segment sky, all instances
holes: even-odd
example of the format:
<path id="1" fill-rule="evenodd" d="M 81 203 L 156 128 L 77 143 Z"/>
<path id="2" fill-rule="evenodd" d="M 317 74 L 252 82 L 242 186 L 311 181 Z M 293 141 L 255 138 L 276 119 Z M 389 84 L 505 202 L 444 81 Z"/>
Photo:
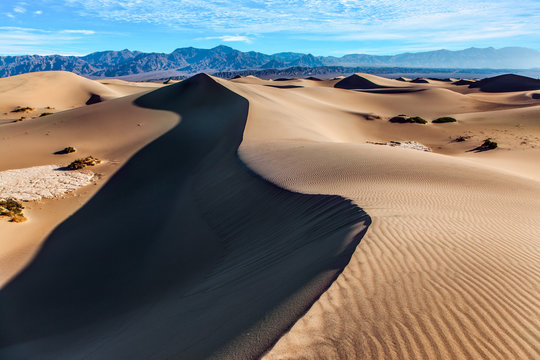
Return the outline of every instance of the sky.
<path id="1" fill-rule="evenodd" d="M 441 49 L 458 50 L 470 47 L 492 47 L 521 46 L 540 50 L 540 0 L 453 0 L 449 1 L 435 0 L 169 0 L 28 0 L 24 1 L 0 0 L 0 55 L 44 54 L 84 55 L 95 51 L 128 49 L 149 52 L 170 52 L 181 47 L 210 48 L 222 44 L 244 51 L 258 51 L 270 54 L 285 51 L 338 56 L 353 53 L 363 53 L 377 55 L 425 51 Z"/>

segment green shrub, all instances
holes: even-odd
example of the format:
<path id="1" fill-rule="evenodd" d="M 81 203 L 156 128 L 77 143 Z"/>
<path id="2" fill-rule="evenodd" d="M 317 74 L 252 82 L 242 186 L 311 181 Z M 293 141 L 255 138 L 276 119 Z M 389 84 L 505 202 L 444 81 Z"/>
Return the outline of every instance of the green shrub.
<path id="1" fill-rule="evenodd" d="M 412 117 L 408 118 L 409 122 L 413 123 L 426 124 L 427 122 L 426 120 L 418 116 L 414 116 L 416 117 Z"/>
<path id="2" fill-rule="evenodd" d="M 403 116 L 396 116 L 392 118 L 389 121 L 393 123 L 411 123 L 426 124 L 427 122 L 426 120 L 418 116 L 410 117 L 407 118 Z"/>
<path id="3" fill-rule="evenodd" d="M 486 149 L 494 149 L 498 147 L 498 146 L 497 142 L 492 141 L 491 138 L 487 138 L 486 140 L 485 138 L 483 145 L 482 143 L 481 148 Z"/>
<path id="4" fill-rule="evenodd" d="M 432 121 L 432 123 L 445 123 L 456 122 L 457 120 L 455 118 L 451 117 L 441 117 Z"/>
<path id="5" fill-rule="evenodd" d="M 24 208 L 21 203 L 13 199 L 8 199 L 0 201 L 0 216 L 5 216 L 10 217 L 10 222 L 22 222 L 26 220 L 22 212 Z"/>
<path id="6" fill-rule="evenodd" d="M 70 170 L 76 170 L 81 169 L 88 166 L 93 166 L 98 164 L 102 161 L 92 156 L 89 156 L 85 158 L 78 159 L 69 164 L 67 167 Z"/>
<path id="7" fill-rule="evenodd" d="M 388 120 L 392 123 L 408 123 L 407 119 L 405 117 L 401 116 L 396 116 Z"/>

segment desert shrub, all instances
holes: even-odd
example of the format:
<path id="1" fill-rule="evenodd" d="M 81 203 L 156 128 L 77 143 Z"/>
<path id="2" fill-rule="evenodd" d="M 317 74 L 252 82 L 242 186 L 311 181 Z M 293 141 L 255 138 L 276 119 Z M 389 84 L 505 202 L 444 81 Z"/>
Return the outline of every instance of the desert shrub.
<path id="1" fill-rule="evenodd" d="M 92 156 L 89 156 L 85 158 L 78 159 L 69 164 L 67 167 L 70 170 L 76 170 L 81 169 L 88 166 L 93 166 L 98 164 L 102 161 Z"/>
<path id="2" fill-rule="evenodd" d="M 52 114 L 51 112 L 45 112 L 43 113 L 42 113 L 38 116 L 41 117 L 46 116 Z"/>
<path id="3" fill-rule="evenodd" d="M 74 147 L 70 146 L 67 147 L 61 150 L 56 152 L 55 154 L 66 154 L 73 153 L 77 150 Z"/>
<path id="4" fill-rule="evenodd" d="M 409 118 L 408 117 L 409 122 L 413 123 L 426 124 L 427 122 L 426 120 L 418 116 L 413 117 Z"/>
<path id="5" fill-rule="evenodd" d="M 498 147 L 498 146 L 497 142 L 492 141 L 491 138 L 487 138 L 486 140 L 485 138 L 483 145 L 482 143 L 481 148 L 488 149 L 494 149 Z"/>
<path id="6" fill-rule="evenodd" d="M 392 123 L 408 123 L 407 118 L 406 118 L 403 116 L 396 116 L 388 120 Z"/>
<path id="7" fill-rule="evenodd" d="M 22 222 L 26 220 L 22 212 L 24 206 L 19 202 L 13 199 L 9 199 L 0 201 L 0 216 L 5 216 L 10 217 L 10 221 L 15 222 Z"/>
<path id="8" fill-rule="evenodd" d="M 20 118 L 13 121 L 14 122 L 19 122 L 24 120 L 25 119 L 27 118 L 25 117 L 20 117 Z"/>
<path id="9" fill-rule="evenodd" d="M 404 116 L 399 115 L 401 116 L 396 116 L 390 119 L 389 121 L 393 123 L 413 123 L 426 124 L 427 122 L 426 120 L 418 116 L 412 117 L 408 117 L 408 118 Z"/>
<path id="10" fill-rule="evenodd" d="M 73 153 L 77 150 L 74 147 L 70 146 L 67 147 L 61 150 L 55 152 L 54 154 L 59 155 Z"/>
<path id="11" fill-rule="evenodd" d="M 463 142 L 467 140 L 467 139 L 471 137 L 468 136 L 460 136 L 458 137 L 452 141 L 456 142 Z"/>
<path id="12" fill-rule="evenodd" d="M 368 120 L 373 120 L 380 119 L 381 117 L 377 115 L 373 114 L 367 114 L 366 116 L 365 114 L 365 119 Z"/>
<path id="13" fill-rule="evenodd" d="M 29 111 L 33 111 L 34 109 L 35 108 L 27 107 L 18 107 L 11 111 L 13 113 L 24 112 Z"/>
<path id="14" fill-rule="evenodd" d="M 451 117 L 441 117 L 432 121 L 432 123 L 445 123 L 456 122 L 457 120 L 455 118 Z"/>

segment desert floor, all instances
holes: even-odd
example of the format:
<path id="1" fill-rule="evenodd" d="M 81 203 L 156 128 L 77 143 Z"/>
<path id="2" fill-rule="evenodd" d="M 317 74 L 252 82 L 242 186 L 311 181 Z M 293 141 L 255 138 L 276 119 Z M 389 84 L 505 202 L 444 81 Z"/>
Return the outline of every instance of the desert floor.
<path id="1" fill-rule="evenodd" d="M 41 198 L 24 202 L 26 222 L 14 223 L 0 217 L 0 323 L 0 357 L 8 359 L 40 355 L 43 359 L 124 357 L 137 358 L 187 358 L 346 359 L 536 359 L 540 357 L 540 255 L 538 247 L 540 223 L 540 90 L 510 91 L 527 81 L 515 76 L 501 77 L 476 88 L 435 79 L 409 83 L 359 73 L 346 79 L 269 81 L 248 77 L 228 81 L 203 75 L 169 86 L 108 80 L 93 81 L 65 72 L 46 72 L 0 78 L 0 197 Z M 55 169 L 90 154 L 102 162 L 65 177 Z M 426 124 L 389 122 L 397 116 L 425 118 Z M 487 137 L 498 143 L 496 150 L 480 147 Z M 69 145 L 78 149 L 74 154 L 54 154 Z M 435 119 L 448 116 L 458 120 L 451 123 L 431 123 Z"/>

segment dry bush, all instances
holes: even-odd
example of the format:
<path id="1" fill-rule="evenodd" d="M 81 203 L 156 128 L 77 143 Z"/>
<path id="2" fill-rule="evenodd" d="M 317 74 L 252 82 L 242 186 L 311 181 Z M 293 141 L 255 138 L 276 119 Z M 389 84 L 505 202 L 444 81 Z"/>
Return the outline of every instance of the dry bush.
<path id="1" fill-rule="evenodd" d="M 75 160 L 66 167 L 70 170 L 76 170 L 81 169 L 88 166 L 94 166 L 102 162 L 98 159 L 92 156 L 88 156 L 88 157 Z"/>
<path id="2" fill-rule="evenodd" d="M 26 219 L 21 211 L 25 208 L 21 203 L 13 199 L 8 199 L 0 201 L 0 216 L 5 216 L 10 217 L 10 221 L 19 223 L 25 221 Z"/>
<path id="3" fill-rule="evenodd" d="M 30 111 L 32 111 L 35 109 L 27 106 L 28 107 L 21 107 L 19 106 L 17 107 L 13 110 L 10 112 L 14 113 Z"/>

